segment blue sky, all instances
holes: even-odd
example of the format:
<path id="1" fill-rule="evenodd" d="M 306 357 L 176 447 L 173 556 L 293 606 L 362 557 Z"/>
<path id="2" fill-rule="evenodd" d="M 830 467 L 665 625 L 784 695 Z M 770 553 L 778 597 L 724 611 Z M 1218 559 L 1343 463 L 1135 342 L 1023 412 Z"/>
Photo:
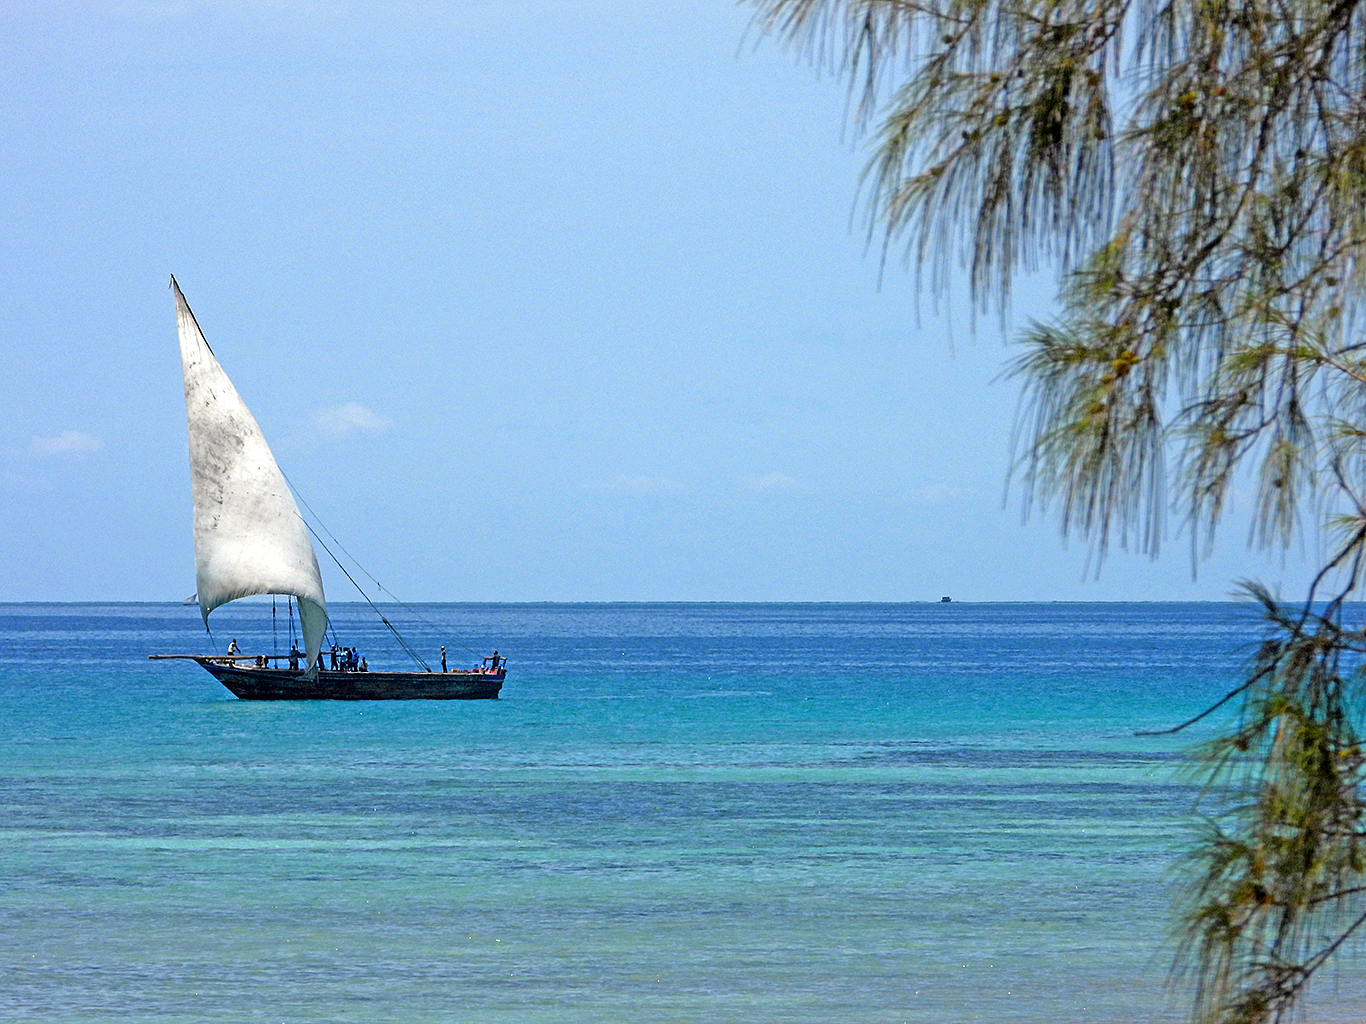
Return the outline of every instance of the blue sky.
<path id="1" fill-rule="evenodd" d="M 1016 390 L 995 380 L 1010 352 L 993 326 L 973 334 L 961 302 L 917 303 L 908 277 L 894 268 L 883 280 L 850 213 L 866 154 L 848 139 L 844 91 L 771 43 L 745 42 L 748 11 L 720 2 L 573 3 L 170 2 L 20 3 L 0 15 L 0 385 L 0 600 L 178 599 L 194 590 L 184 410 L 169 275 L 175 273 L 213 348 L 261 424 L 286 474 L 347 548 L 405 600 L 1008 600 L 1222 599 L 1234 577 L 1258 576 L 1293 596 L 1306 576 L 1298 554 L 1286 564 L 1248 555 L 1237 519 L 1195 581 L 1180 538 L 1157 563 L 1118 552 L 1089 580 L 1083 543 L 1064 547 L 1052 522 L 1002 503 Z M 1047 315 L 1052 286 L 1040 280 L 1018 295 L 1014 321 Z M 351 599 L 339 572 L 323 566 L 330 598 Z"/>

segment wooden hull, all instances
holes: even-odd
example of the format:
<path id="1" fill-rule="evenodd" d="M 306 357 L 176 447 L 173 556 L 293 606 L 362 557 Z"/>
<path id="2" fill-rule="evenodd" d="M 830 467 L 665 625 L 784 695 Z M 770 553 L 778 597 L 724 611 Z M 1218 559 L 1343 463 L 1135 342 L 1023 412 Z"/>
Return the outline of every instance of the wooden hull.
<path id="1" fill-rule="evenodd" d="M 249 700 L 416 700 L 497 699 L 505 677 L 505 669 L 494 672 L 361 672 L 319 671 L 315 679 L 305 681 L 302 670 L 247 667 L 218 663 L 207 657 L 194 659 L 240 699 Z"/>

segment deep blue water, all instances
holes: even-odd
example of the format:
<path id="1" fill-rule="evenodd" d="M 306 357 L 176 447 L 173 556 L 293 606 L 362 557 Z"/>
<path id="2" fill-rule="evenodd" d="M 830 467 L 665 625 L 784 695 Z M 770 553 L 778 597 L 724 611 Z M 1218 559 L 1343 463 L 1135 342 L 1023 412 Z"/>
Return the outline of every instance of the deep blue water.
<path id="1" fill-rule="evenodd" d="M 244 601 L 215 612 L 212 643 L 195 609 L 174 605 L 0 605 L 0 1018 L 44 1021 L 667 1022 L 1147 1022 L 1179 1019 L 1181 1002 L 1165 993 L 1174 859 L 1191 835 L 1194 793 L 1180 775 L 1181 751 L 1203 736 L 1136 737 L 1134 733 L 1181 722 L 1227 691 L 1260 634 L 1254 609 L 1239 604 L 791 605 L 424 605 L 394 617 L 429 661 L 446 642 L 454 668 L 498 649 L 510 662 L 503 699 L 495 702 L 241 703 L 193 663 L 146 661 L 147 653 L 288 647 L 286 610 Z M 375 668 L 403 666 L 398 649 L 366 606 L 332 606 L 339 641 L 359 646 Z M 1313 1005 L 1322 1019 L 1353 1019 L 1351 978 Z"/>

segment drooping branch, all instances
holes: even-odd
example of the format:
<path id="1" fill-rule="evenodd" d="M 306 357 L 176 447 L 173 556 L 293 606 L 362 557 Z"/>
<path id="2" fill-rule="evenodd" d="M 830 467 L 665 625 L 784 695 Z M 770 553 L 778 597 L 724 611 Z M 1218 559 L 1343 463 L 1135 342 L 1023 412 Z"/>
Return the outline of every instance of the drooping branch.
<path id="1" fill-rule="evenodd" d="M 1366 564 L 1366 324 L 1366 13 L 1360 0 L 755 0 L 759 26 L 846 78 L 873 148 L 863 185 L 869 229 L 888 255 L 901 251 L 930 293 L 943 298 L 961 275 L 977 310 L 1008 304 L 1017 273 L 1051 270 L 1060 282 L 1059 316 L 1026 331 L 1009 375 L 1023 384 L 1016 471 L 1027 507 L 1051 511 L 1065 532 L 1085 536 L 1099 560 L 1114 542 L 1157 555 L 1172 507 L 1184 516 L 1195 557 L 1206 551 L 1238 490 L 1252 493 L 1252 544 L 1283 548 L 1307 530 L 1330 550 L 1302 605 L 1287 608 L 1253 585 L 1270 630 L 1244 680 L 1207 712 L 1238 706 L 1237 720 L 1200 760 L 1217 819 L 1197 851 L 1182 948 L 1200 1020 L 1257 1024 L 1287 1019 L 1310 980 L 1366 924 L 1365 775 L 1356 725 L 1366 717 L 1366 637 L 1344 621 Z"/>

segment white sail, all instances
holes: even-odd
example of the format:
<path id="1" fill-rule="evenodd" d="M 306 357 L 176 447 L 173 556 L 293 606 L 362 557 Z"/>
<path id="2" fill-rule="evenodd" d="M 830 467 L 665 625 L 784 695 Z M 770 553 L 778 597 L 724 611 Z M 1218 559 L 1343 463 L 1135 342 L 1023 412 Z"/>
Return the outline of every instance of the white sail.
<path id="1" fill-rule="evenodd" d="M 206 624 L 212 610 L 239 597 L 263 594 L 293 595 L 298 601 L 309 670 L 315 669 L 328 619 L 322 583 L 316 556 L 298 507 L 256 421 L 212 353 L 180 289 L 172 277 L 184 377 L 194 509 L 194 534 L 198 602 Z"/>

